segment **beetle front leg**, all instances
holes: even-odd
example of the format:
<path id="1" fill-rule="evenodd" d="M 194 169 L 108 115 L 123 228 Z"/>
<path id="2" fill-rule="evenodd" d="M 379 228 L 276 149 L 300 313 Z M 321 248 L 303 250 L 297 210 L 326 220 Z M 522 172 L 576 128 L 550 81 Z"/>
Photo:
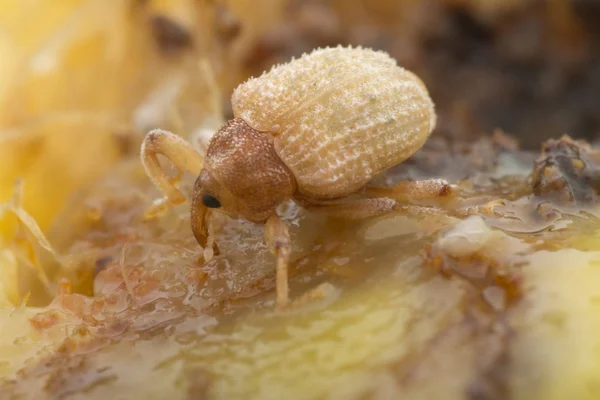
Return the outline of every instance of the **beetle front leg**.
<path id="1" fill-rule="evenodd" d="M 281 310 L 285 308 L 289 300 L 288 272 L 288 268 L 290 249 L 290 242 L 289 233 L 286 224 L 277 215 L 273 215 L 266 221 L 264 233 L 265 242 L 269 250 L 276 258 L 276 304 L 278 309 Z"/>
<path id="2" fill-rule="evenodd" d="M 141 154 L 141 160 L 148 175 L 165 197 L 155 201 L 153 205 L 147 210 L 145 216 L 148 218 L 156 215 L 170 205 L 176 205 L 185 202 L 185 197 L 181 191 L 175 186 L 178 181 L 185 171 L 189 172 L 197 176 L 200 172 L 203 165 L 203 157 L 186 141 L 180 137 L 170 132 L 158 129 L 149 132 L 142 143 Z M 178 171 L 178 176 L 174 179 L 169 179 L 161 167 L 157 157 L 158 154 L 165 156 L 174 164 Z"/>

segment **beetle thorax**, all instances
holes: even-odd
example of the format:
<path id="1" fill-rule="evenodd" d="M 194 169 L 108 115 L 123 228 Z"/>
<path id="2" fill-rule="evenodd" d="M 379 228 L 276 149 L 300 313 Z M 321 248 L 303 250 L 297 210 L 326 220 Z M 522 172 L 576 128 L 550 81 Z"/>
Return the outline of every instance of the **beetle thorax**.
<path id="1" fill-rule="evenodd" d="M 211 178 L 206 180 L 208 187 L 202 188 L 207 192 L 219 197 L 225 211 L 238 214 L 249 220 L 259 222 L 263 221 L 273 214 L 278 205 L 292 196 L 296 190 L 295 180 L 291 172 L 275 152 L 272 135 L 268 132 L 258 131 L 249 126 L 244 120 L 237 118 L 229 121 L 212 137 L 206 156 L 203 174 Z"/>

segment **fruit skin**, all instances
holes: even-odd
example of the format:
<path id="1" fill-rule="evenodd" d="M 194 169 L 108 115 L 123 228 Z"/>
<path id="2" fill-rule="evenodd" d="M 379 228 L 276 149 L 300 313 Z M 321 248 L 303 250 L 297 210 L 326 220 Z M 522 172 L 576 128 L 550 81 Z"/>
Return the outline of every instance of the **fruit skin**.
<path id="1" fill-rule="evenodd" d="M 296 178 L 299 195 L 314 200 L 344 197 L 357 191 L 379 174 L 408 158 L 424 144 L 437 123 L 434 105 L 422 81 L 414 74 L 402 68 L 386 53 L 363 48 L 337 47 L 316 50 L 288 63 L 277 66 L 257 78 L 250 79 L 236 88 L 231 98 L 234 116 L 243 120 L 255 130 L 273 132 L 275 152 Z"/>

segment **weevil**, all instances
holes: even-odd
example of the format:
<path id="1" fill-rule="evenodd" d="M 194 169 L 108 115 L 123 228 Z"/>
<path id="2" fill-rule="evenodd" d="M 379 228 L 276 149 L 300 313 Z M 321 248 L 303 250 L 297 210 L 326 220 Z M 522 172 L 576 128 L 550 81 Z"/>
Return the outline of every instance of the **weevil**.
<path id="1" fill-rule="evenodd" d="M 268 248 L 276 257 L 276 304 L 279 309 L 285 308 L 289 301 L 287 271 L 291 244 L 287 227 L 277 214 L 277 206 L 290 199 L 308 210 L 344 218 L 365 218 L 393 212 L 415 215 L 446 214 L 443 209 L 408 204 L 412 201 L 449 195 L 453 189 L 445 180 L 405 181 L 388 188 L 367 186 L 374 178 L 412 155 L 425 143 L 437 123 L 434 105 L 423 82 L 414 74 L 401 67 L 386 53 L 363 48 L 337 47 L 316 50 L 286 64 L 277 66 L 257 78 L 253 78 L 235 88 L 231 99 L 234 117 L 213 134 L 204 158 L 189 143 L 173 133 L 156 129 L 148 133 L 142 145 L 141 158 L 148 175 L 165 196 L 156 205 L 182 204 L 186 198 L 160 167 L 157 155 L 167 156 L 181 173 L 186 170 L 196 176 L 191 202 L 191 227 L 196 240 L 205 250 L 205 259 L 211 258 L 215 243 L 210 221 L 211 213 L 218 209 L 265 226 L 264 239 Z M 360 198 L 348 199 L 353 194 L 362 194 Z"/>

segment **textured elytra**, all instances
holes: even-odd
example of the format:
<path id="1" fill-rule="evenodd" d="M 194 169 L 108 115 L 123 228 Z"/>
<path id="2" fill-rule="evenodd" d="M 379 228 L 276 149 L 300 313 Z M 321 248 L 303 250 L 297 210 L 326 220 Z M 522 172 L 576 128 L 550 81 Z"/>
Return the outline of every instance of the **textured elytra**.
<path id="1" fill-rule="evenodd" d="M 317 50 L 289 63 L 277 66 L 270 71 L 239 86 L 232 95 L 233 116 L 244 120 L 255 129 L 265 131 L 280 126 L 274 144 L 276 152 L 293 173 L 297 181 L 299 190 L 303 195 L 317 199 L 341 197 L 355 192 L 383 171 L 405 160 L 422 146 L 435 126 L 436 118 L 433 103 L 424 85 L 416 75 L 398 66 L 395 61 L 385 53 L 368 49 L 336 47 Z"/>

